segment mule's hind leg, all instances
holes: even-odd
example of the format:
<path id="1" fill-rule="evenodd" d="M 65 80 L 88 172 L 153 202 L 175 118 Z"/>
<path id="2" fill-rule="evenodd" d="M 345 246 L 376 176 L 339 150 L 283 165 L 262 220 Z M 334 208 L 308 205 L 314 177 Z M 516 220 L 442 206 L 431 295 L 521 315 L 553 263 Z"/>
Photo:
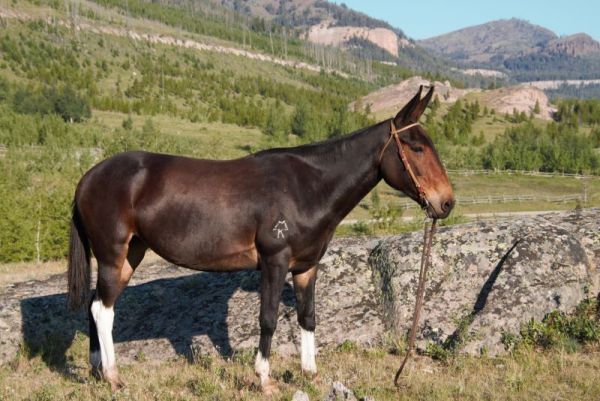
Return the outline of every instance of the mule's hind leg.
<path id="1" fill-rule="evenodd" d="M 271 382 L 269 376 L 270 367 L 268 359 L 270 355 L 271 345 L 272 338 L 276 328 L 278 319 L 278 309 L 284 285 L 288 267 L 289 258 L 284 255 L 279 255 L 271 258 L 261 260 L 260 264 L 261 274 L 261 282 L 260 295 L 261 301 L 259 322 L 260 320 L 260 336 L 259 347 L 255 363 L 255 372 L 260 379 L 262 391 L 266 394 L 270 394 L 278 389 Z"/>
<path id="2" fill-rule="evenodd" d="M 301 363 L 302 371 L 314 375 L 317 373 L 317 369 L 315 359 L 315 344 L 314 333 L 316 325 L 315 318 L 315 307 L 314 303 L 315 297 L 315 287 L 317 267 L 313 266 L 305 272 L 293 274 L 293 283 L 296 296 L 297 310 L 297 317 L 301 332 Z"/>
<path id="3" fill-rule="evenodd" d="M 116 365 L 112 332 L 114 317 L 114 304 L 128 283 L 135 269 L 142 259 L 145 251 L 145 246 L 138 240 L 133 239 L 127 244 L 123 245 L 118 257 L 111 263 L 105 258 L 98 260 L 98 282 L 95 296 L 90 306 L 90 361 L 92 365 L 92 372 L 97 374 L 101 373 L 104 378 L 109 381 L 113 390 L 117 389 L 122 386 Z"/>

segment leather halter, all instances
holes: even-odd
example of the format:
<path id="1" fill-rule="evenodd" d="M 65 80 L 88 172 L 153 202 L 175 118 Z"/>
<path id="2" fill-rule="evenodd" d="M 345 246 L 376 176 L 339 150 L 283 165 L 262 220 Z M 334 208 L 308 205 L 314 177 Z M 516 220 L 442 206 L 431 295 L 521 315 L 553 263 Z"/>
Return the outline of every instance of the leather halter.
<path id="1" fill-rule="evenodd" d="M 418 193 L 419 199 L 424 208 L 429 205 L 424 189 L 420 184 L 408 160 L 404 151 L 398 134 L 421 124 L 417 122 L 410 124 L 399 129 L 396 129 L 392 118 L 390 121 L 390 136 L 383 148 L 380 154 L 379 161 L 381 163 L 385 151 L 393 137 L 397 145 L 399 156 L 406 170 L 411 178 Z"/>

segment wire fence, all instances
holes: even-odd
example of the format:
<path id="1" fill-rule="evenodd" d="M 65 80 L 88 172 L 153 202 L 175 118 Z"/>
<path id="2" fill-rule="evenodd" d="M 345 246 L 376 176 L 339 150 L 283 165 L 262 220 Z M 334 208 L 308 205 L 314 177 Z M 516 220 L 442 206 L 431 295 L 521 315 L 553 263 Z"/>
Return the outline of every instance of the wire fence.
<path id="1" fill-rule="evenodd" d="M 583 203 L 587 202 L 587 196 L 584 194 L 572 194 L 568 195 L 557 196 L 531 195 L 495 195 L 472 197 L 458 197 L 456 200 L 457 204 L 468 205 L 483 204 L 504 203 L 519 202 L 517 203 L 532 202 L 565 203 L 578 201 Z M 417 208 L 420 207 L 416 202 L 407 199 L 391 202 L 390 206 L 405 209 Z M 365 201 L 360 203 L 367 207 L 373 206 L 371 201 Z"/>
<path id="2" fill-rule="evenodd" d="M 600 175 L 588 175 L 559 172 L 542 172 L 538 171 L 516 170 L 497 170 L 475 169 L 447 169 L 447 173 L 462 176 L 485 175 L 522 175 L 527 176 L 550 177 L 566 177 L 582 179 L 589 178 L 600 178 Z"/>

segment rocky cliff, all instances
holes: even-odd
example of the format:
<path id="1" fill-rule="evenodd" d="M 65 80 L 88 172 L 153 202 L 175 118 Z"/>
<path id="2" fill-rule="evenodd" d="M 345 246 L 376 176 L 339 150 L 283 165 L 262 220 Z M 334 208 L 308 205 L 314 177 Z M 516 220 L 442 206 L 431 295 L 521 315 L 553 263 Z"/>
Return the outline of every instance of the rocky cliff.
<path id="1" fill-rule="evenodd" d="M 547 120 L 551 120 L 556 110 L 550 103 L 547 95 L 540 89 L 533 85 L 521 84 L 521 85 L 499 88 L 500 89 L 482 91 L 479 100 L 481 104 L 485 105 L 499 113 L 505 113 L 512 114 L 515 110 L 518 112 L 523 112 L 529 115 L 535 108 L 537 103 L 541 111 L 535 117 Z"/>
<path id="2" fill-rule="evenodd" d="M 328 22 L 310 27 L 307 35 L 307 39 L 312 42 L 325 45 L 339 46 L 344 44 L 354 38 L 366 40 L 383 49 L 394 56 L 398 56 L 398 51 L 399 47 L 411 47 L 413 46 L 408 40 L 399 38 L 397 34 L 390 29 L 378 27 L 377 28 L 338 26 L 329 26 Z"/>
<path id="3" fill-rule="evenodd" d="M 545 51 L 552 53 L 564 54 L 576 57 L 594 55 L 600 54 L 600 43 L 598 42 L 588 35 L 584 33 L 577 34 L 559 38 L 548 42 L 545 46 Z"/>

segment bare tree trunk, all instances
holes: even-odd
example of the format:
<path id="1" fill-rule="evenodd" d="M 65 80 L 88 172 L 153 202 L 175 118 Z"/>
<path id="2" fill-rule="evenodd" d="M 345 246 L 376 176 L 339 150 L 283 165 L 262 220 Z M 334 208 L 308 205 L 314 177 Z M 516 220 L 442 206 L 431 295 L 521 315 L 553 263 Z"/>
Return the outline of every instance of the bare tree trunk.
<path id="1" fill-rule="evenodd" d="M 37 263 L 39 263 L 41 258 L 40 253 L 40 241 L 41 221 L 41 199 L 38 204 L 38 218 L 36 234 L 35 246 L 36 252 L 36 259 Z"/>

